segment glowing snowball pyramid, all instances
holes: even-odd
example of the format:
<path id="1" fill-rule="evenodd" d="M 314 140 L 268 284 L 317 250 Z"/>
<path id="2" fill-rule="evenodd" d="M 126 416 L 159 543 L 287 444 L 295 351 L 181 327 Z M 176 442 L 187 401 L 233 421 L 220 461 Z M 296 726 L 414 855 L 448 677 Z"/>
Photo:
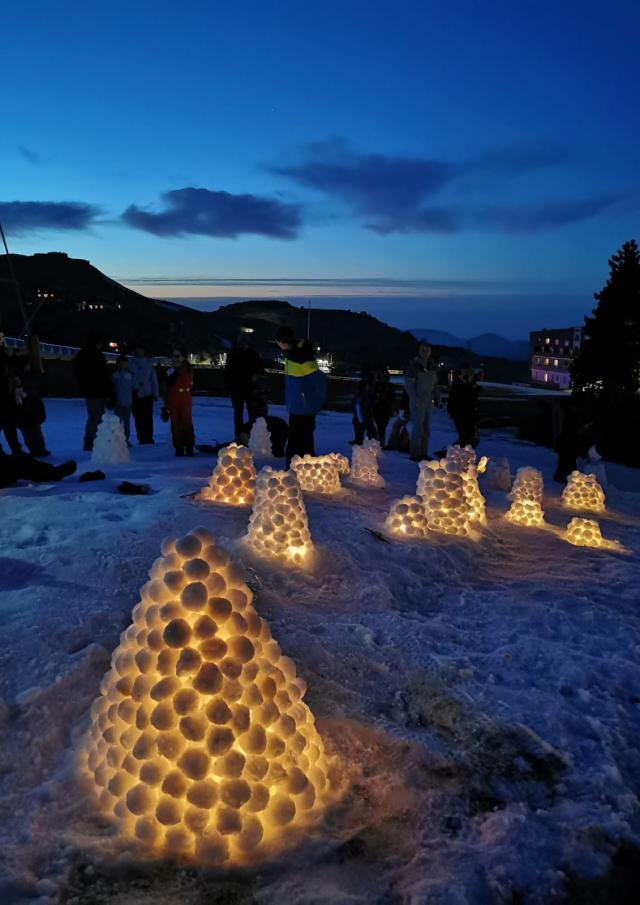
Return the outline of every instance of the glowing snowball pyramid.
<path id="1" fill-rule="evenodd" d="M 509 511 L 505 514 L 505 518 L 515 524 L 519 524 L 528 527 L 544 527 L 544 513 L 541 507 L 543 495 L 543 477 L 540 471 L 532 467 L 527 466 L 518 469 L 509 497 L 512 501 Z"/>
<path id="2" fill-rule="evenodd" d="M 385 522 L 385 528 L 391 533 L 400 537 L 413 538 L 424 538 L 428 536 L 428 527 L 426 509 L 422 498 L 415 496 L 406 496 L 392 503 L 389 514 Z"/>
<path id="3" fill-rule="evenodd" d="M 268 465 L 258 473 L 255 498 L 246 539 L 248 546 L 259 555 L 298 565 L 306 564 L 313 549 L 301 488 L 293 471 L 275 470 Z"/>
<path id="4" fill-rule="evenodd" d="M 381 488 L 385 486 L 384 478 L 378 473 L 378 462 L 375 450 L 369 447 L 354 445 L 352 449 L 351 482 L 357 486 L 368 487 Z"/>
<path id="5" fill-rule="evenodd" d="M 114 820 L 120 835 L 137 841 L 156 856 L 173 855 L 206 864 L 236 865 L 258 861 L 297 841 L 306 828 L 317 822 L 332 795 L 328 761 L 311 712 L 303 700 L 306 686 L 252 605 L 252 594 L 226 553 L 206 530 L 198 528 L 184 537 L 165 541 L 133 613 L 133 621 L 112 656 L 112 667 L 102 680 L 101 694 L 91 706 L 91 725 L 79 754 L 79 769 L 100 809 Z"/>
<path id="6" fill-rule="evenodd" d="M 130 455 L 122 424 L 118 416 L 110 412 L 105 412 L 98 427 L 91 458 L 92 463 L 98 465 L 111 465 L 124 464 L 130 462 Z"/>
<path id="7" fill-rule="evenodd" d="M 249 448 L 232 443 L 222 449 L 218 455 L 217 463 L 207 486 L 201 489 L 195 497 L 199 500 L 241 506 L 251 505 L 253 501 L 256 479 L 256 473 L 252 455 Z"/>
<path id="8" fill-rule="evenodd" d="M 603 512 L 605 508 L 605 494 L 597 479 L 596 474 L 584 474 L 574 469 L 569 476 L 562 494 L 562 504 L 568 508 L 597 512 Z"/>
<path id="9" fill-rule="evenodd" d="M 307 454 L 302 457 L 295 455 L 291 461 L 291 468 L 294 472 L 303 491 L 320 493 L 329 495 L 340 492 L 342 488 L 338 465 L 332 454 L 321 456 L 312 456 Z"/>
<path id="10" fill-rule="evenodd" d="M 464 477 L 467 470 L 461 462 L 450 459 L 441 459 L 421 462 L 417 486 L 417 496 L 423 500 L 429 529 L 435 531 L 447 534 L 463 536 L 473 536 L 471 521 L 472 512 Z"/>

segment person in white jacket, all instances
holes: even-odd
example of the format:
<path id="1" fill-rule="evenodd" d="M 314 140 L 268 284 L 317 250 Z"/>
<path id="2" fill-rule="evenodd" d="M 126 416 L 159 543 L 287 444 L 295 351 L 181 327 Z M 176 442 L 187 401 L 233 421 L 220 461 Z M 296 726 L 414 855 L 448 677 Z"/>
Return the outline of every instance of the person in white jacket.
<path id="1" fill-rule="evenodd" d="M 137 439 L 139 444 L 154 444 L 153 433 L 153 402 L 159 395 L 158 379 L 152 359 L 147 356 L 145 348 L 141 343 L 134 350 L 133 358 L 129 362 L 129 367 L 133 380 L 133 403 L 132 408 L 136 430 Z"/>
<path id="2" fill-rule="evenodd" d="M 430 433 L 430 423 L 433 404 L 441 406 L 441 400 L 436 367 L 431 357 L 431 346 L 423 339 L 419 344 L 418 353 L 408 364 L 404 377 L 404 387 L 409 398 L 411 422 L 410 456 L 413 461 L 420 461 L 429 457 L 428 448 Z"/>

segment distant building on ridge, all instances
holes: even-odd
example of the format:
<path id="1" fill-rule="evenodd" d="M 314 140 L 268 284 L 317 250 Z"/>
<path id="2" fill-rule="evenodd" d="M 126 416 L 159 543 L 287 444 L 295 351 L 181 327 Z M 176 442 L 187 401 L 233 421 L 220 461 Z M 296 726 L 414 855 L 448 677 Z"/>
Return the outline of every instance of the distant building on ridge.
<path id="1" fill-rule="evenodd" d="M 530 333 L 530 372 L 532 384 L 559 389 L 569 389 L 571 385 L 571 367 L 582 346 L 584 337 L 584 327 L 569 327 L 563 328 L 544 329 Z"/>

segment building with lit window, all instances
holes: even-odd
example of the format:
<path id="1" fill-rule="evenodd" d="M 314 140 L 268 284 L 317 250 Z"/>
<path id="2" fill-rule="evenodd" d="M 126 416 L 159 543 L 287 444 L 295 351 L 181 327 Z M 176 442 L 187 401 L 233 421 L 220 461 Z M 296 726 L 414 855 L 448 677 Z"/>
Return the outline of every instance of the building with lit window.
<path id="1" fill-rule="evenodd" d="M 544 329 L 530 333 L 530 367 L 531 381 L 533 385 L 547 386 L 557 389 L 569 389 L 571 385 L 571 367 L 582 346 L 584 335 L 584 327 L 569 327 L 563 328 Z"/>

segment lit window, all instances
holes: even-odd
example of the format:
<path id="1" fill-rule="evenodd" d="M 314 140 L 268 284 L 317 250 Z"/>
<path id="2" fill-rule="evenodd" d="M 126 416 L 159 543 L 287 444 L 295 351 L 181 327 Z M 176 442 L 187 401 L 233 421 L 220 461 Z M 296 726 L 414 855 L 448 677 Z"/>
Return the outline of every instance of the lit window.
<path id="1" fill-rule="evenodd" d="M 558 367 L 559 363 L 559 361 L 558 359 L 554 359 L 554 366 L 557 367 Z"/>
<path id="2" fill-rule="evenodd" d="M 548 373 L 544 372 L 544 382 L 548 382 Z"/>
<path id="3" fill-rule="evenodd" d="M 545 340 L 545 344 L 549 344 L 550 342 L 550 337 L 546 337 Z"/>

